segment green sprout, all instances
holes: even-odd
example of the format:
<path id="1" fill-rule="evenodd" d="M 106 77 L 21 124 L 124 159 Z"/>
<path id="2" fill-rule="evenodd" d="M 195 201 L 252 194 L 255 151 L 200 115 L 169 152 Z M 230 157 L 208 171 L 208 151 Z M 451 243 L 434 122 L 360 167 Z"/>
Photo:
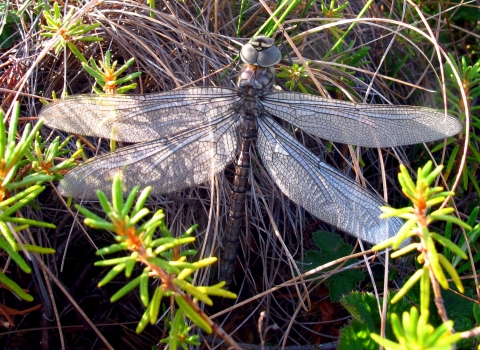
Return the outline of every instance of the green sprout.
<path id="1" fill-rule="evenodd" d="M 5 123 L 6 119 L 4 113 L 0 108 L 0 243 L 0 249 L 7 253 L 23 272 L 30 273 L 31 269 L 25 260 L 18 252 L 23 251 L 28 257 L 28 252 L 34 252 L 44 254 L 51 254 L 55 252 L 52 248 L 45 248 L 30 244 L 24 244 L 17 233 L 33 225 L 48 228 L 55 228 L 55 225 L 18 216 L 17 212 L 35 199 L 46 187 L 41 183 L 53 180 L 54 176 L 43 172 L 34 171 L 33 167 L 27 156 L 31 151 L 33 140 L 37 134 L 43 122 L 39 122 L 32 130 L 30 123 L 26 125 L 19 141 L 16 140 L 18 121 L 20 113 L 20 104 L 15 101 L 9 120 L 8 133 Z M 28 301 L 32 301 L 33 297 L 27 293 L 15 282 L 0 271 L 0 282 L 22 299 Z"/>
<path id="2" fill-rule="evenodd" d="M 120 87 L 118 85 L 128 82 L 138 77 L 143 73 L 137 72 L 118 79 L 118 76 L 124 72 L 128 67 L 132 65 L 135 59 L 131 58 L 117 70 L 115 71 L 118 62 L 114 61 L 112 65 L 111 60 L 111 52 L 108 50 L 103 61 L 99 61 L 100 68 L 91 57 L 90 61 L 90 66 L 83 62 L 82 63 L 83 68 L 92 76 L 93 76 L 98 84 L 102 87 L 103 91 L 94 86 L 92 90 L 98 94 L 108 93 L 106 94 L 121 94 L 133 89 L 138 85 L 134 83 Z"/>
<path id="3" fill-rule="evenodd" d="M 275 75 L 280 79 L 288 79 L 290 80 L 284 84 L 291 91 L 297 88 L 304 93 L 308 93 L 307 88 L 303 84 L 301 80 L 309 77 L 306 71 L 306 67 L 302 65 L 296 64 L 298 63 L 293 63 L 290 67 L 280 66 L 281 72 Z M 307 66 L 310 64 L 310 61 L 305 62 Z"/>
<path id="4" fill-rule="evenodd" d="M 401 300 L 414 285 L 420 283 L 420 313 L 414 308 L 409 312 L 403 314 L 403 326 L 397 315 L 392 314 L 392 327 L 399 343 L 384 339 L 372 333 L 373 340 L 389 349 L 451 349 L 453 344 L 463 337 L 459 335 L 452 335 L 453 321 L 448 320 L 440 291 L 439 285 L 446 289 L 450 288 L 445 272 L 447 272 L 459 291 L 463 293 L 464 289 L 458 273 L 448 258 L 437 250 L 437 246 L 443 246 L 446 251 L 453 253 L 462 259 L 467 259 L 465 252 L 448 238 L 438 233 L 431 231 L 428 227 L 435 221 L 443 221 L 463 227 L 467 230 L 471 230 L 470 226 L 450 214 L 455 210 L 450 207 L 441 208 L 430 212 L 430 208 L 446 201 L 447 197 L 455 194 L 450 191 L 444 191 L 442 187 L 431 187 L 443 169 L 441 165 L 432 170 L 432 163 L 430 160 L 424 167 L 418 169 L 418 176 L 415 184 L 411 178 L 405 166 L 400 166 L 399 182 L 406 197 L 412 202 L 413 206 L 399 209 L 388 207 L 382 207 L 382 218 L 396 216 L 407 220 L 399 231 L 397 235 L 373 247 L 374 251 L 391 247 L 396 251 L 392 254 L 392 258 L 397 258 L 405 255 L 413 251 L 419 251 L 417 261 L 424 266 L 415 272 L 392 299 L 392 304 Z M 443 324 L 436 329 L 428 323 L 431 289 L 433 289 L 435 303 Z M 418 239 L 413 241 L 414 236 Z"/>
<path id="5" fill-rule="evenodd" d="M 450 214 L 455 210 L 451 207 L 441 208 L 428 214 L 428 209 L 433 206 L 444 202 L 447 196 L 451 196 L 455 193 L 448 191 L 443 191 L 443 187 L 429 187 L 438 176 L 443 168 L 441 165 L 432 171 L 432 162 L 428 161 L 424 168 L 419 168 L 417 182 L 413 182 L 405 166 L 400 166 L 401 171 L 399 178 L 403 193 L 412 201 L 413 207 L 398 209 L 387 207 L 381 207 L 383 218 L 396 216 L 407 220 L 399 231 L 397 235 L 373 247 L 374 250 L 380 250 L 391 246 L 394 249 L 398 249 L 404 240 L 415 236 L 419 238 L 420 242 L 412 242 L 392 254 L 392 258 L 397 258 L 415 250 L 421 252 L 417 259 L 425 267 L 412 275 L 391 302 L 394 303 L 404 296 L 417 282 L 421 281 L 421 292 L 423 297 L 427 298 L 422 305 L 422 311 L 428 309 L 429 281 L 431 275 L 446 290 L 449 286 L 444 270 L 449 273 L 459 291 L 463 292 L 463 286 L 457 272 L 445 256 L 437 251 L 435 243 L 437 243 L 453 252 L 463 259 L 467 259 L 467 255 L 449 239 L 437 233 L 430 231 L 428 227 L 432 222 L 439 220 L 453 223 L 471 231 L 471 227 Z"/>
<path id="6" fill-rule="evenodd" d="M 381 338 L 379 335 L 372 333 L 371 336 L 377 343 L 389 350 L 415 350 L 419 349 L 428 350 L 451 350 L 453 345 L 463 337 L 460 333 L 456 333 L 452 334 L 451 330 L 453 326 L 453 321 L 447 321 L 435 329 L 432 325 L 428 323 L 429 311 L 423 312 L 420 316 L 416 307 L 412 307 L 410 313 L 404 311 L 402 321 L 394 312 L 391 317 L 392 328 L 398 343 L 387 339 Z"/>
<path id="7" fill-rule="evenodd" d="M 196 271 L 217 262 L 215 257 L 211 257 L 194 262 L 187 262 L 187 257 L 196 253 L 189 249 L 181 249 L 196 240 L 190 236 L 196 228 L 196 224 L 178 238 L 173 237 L 165 225 L 163 211 L 159 210 L 147 219 L 150 212 L 144 205 L 152 188 L 148 187 L 141 192 L 135 204 L 134 201 L 138 190 L 138 186 L 131 191 L 125 201 L 123 200 L 121 176 L 117 175 L 113 179 L 112 196 L 112 202 L 109 202 L 105 194 L 101 191 L 96 191 L 101 205 L 109 220 L 103 219 L 83 207 L 77 206 L 78 210 L 86 216 L 85 222 L 88 226 L 112 231 L 116 233 L 116 243 L 96 251 L 100 256 L 122 252 L 127 252 L 126 256 L 117 257 L 96 262 L 96 266 L 108 266 L 112 268 L 99 283 L 99 287 L 106 285 L 118 275 L 123 272 L 127 278 L 131 277 L 135 267 L 139 264 L 143 266 L 143 272 L 134 278 L 111 297 L 112 303 L 138 287 L 141 302 L 146 309 L 136 329 L 139 334 L 149 323 L 156 324 L 162 300 L 166 297 L 175 301 L 180 311 L 193 323 L 208 333 L 214 330 L 226 340 L 229 336 L 218 328 L 198 306 L 198 302 L 202 302 L 208 305 L 213 305 L 212 296 L 235 298 L 235 294 L 223 289 L 225 281 L 212 286 L 193 286 L 191 275 Z M 149 292 L 149 283 L 152 279 L 158 281 L 153 294 Z M 155 237 L 157 230 L 162 234 L 159 238 Z M 184 338 L 181 334 L 176 337 L 177 341 Z M 182 331 L 186 329 L 181 327 Z"/>
<path id="8" fill-rule="evenodd" d="M 47 22 L 46 26 L 42 25 L 42 27 L 46 32 L 41 34 L 42 36 L 52 38 L 58 34 L 60 39 L 54 43 L 55 54 L 58 54 L 61 50 L 67 46 L 81 62 L 87 63 L 85 58 L 71 41 L 98 42 L 104 39 L 97 37 L 88 35 L 88 32 L 101 26 L 101 23 L 95 23 L 90 25 L 82 24 L 82 18 L 72 22 L 71 20 L 74 14 L 75 8 L 71 9 L 66 16 L 62 19 L 60 8 L 56 1 L 52 9 L 43 11 L 43 15 Z"/>

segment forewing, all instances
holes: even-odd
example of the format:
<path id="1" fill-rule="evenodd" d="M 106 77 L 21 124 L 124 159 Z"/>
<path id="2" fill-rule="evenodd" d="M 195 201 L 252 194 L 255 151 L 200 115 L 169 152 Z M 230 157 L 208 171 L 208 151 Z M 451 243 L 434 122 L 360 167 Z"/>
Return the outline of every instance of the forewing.
<path id="1" fill-rule="evenodd" d="M 379 243 L 385 239 L 396 234 L 402 225 L 402 221 L 398 218 L 380 219 L 380 209 L 385 203 L 376 196 L 355 182 L 339 173 L 333 168 L 320 160 L 286 132 L 280 125 L 268 117 L 259 118 L 257 146 L 263 162 L 268 172 L 284 194 L 307 211 L 318 218 L 350 234 L 373 244 Z"/>
<path id="2" fill-rule="evenodd" d="M 111 191 L 111 185 L 115 174 L 120 174 L 122 179 L 125 191 L 130 190 L 137 184 L 142 188 L 146 186 L 152 186 L 152 194 L 164 194 L 201 184 L 209 179 L 212 174 L 222 171 L 228 163 L 232 161 L 236 153 L 238 138 L 238 119 L 231 115 L 214 124 L 210 124 L 180 133 L 171 138 L 165 138 L 143 143 L 136 144 L 95 158 L 72 170 L 61 180 L 59 190 L 63 196 L 91 199 L 96 199 L 96 190 L 100 189 L 109 195 Z"/>
<path id="3" fill-rule="evenodd" d="M 322 98 L 317 96 L 299 93 L 275 93 L 266 94 L 262 99 L 261 103 L 267 112 L 287 121 L 309 133 L 331 141 L 368 147 L 391 147 L 432 141 L 455 135 L 461 131 L 464 126 L 455 118 L 433 109 L 424 107 L 387 105 L 362 104 Z"/>
<path id="4" fill-rule="evenodd" d="M 72 133 L 90 136 L 102 137 L 125 142 L 142 142 L 176 134 L 196 126 L 209 123 L 220 115 L 226 114 L 239 100 L 234 90 L 226 88 L 204 87 L 178 90 L 162 93 L 142 95 L 75 95 L 57 101 L 43 108 L 40 115 L 48 126 Z"/>

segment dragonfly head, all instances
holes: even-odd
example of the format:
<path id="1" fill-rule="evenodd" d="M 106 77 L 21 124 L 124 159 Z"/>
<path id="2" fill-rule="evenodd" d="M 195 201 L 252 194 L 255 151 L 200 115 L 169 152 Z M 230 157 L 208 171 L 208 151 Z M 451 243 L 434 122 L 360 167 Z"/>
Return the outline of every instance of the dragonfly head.
<path id="1" fill-rule="evenodd" d="M 274 40 L 263 35 L 261 35 L 251 40 L 252 41 L 244 45 L 241 50 L 240 55 L 243 62 L 249 64 L 267 68 L 273 66 L 281 60 L 281 53 L 279 49 L 274 45 Z"/>

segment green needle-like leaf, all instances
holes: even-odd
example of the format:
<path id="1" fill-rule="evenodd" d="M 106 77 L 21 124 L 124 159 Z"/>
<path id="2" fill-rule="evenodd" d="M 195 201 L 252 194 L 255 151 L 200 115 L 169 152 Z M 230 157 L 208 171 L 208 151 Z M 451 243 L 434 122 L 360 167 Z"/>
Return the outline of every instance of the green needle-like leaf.
<path id="1" fill-rule="evenodd" d="M 449 239 L 441 235 L 434 232 L 431 232 L 430 234 L 432 238 L 441 244 L 445 247 L 449 249 L 454 253 L 459 256 L 463 259 L 467 259 L 468 257 L 465 252 Z"/>
<path id="2" fill-rule="evenodd" d="M 429 215 L 429 217 L 433 220 L 437 220 L 451 222 L 466 229 L 467 230 L 471 230 L 472 228 L 468 225 L 459 219 L 455 217 L 448 215 Z"/>
<path id="3" fill-rule="evenodd" d="M 149 303 L 149 293 L 148 288 L 149 276 L 149 272 L 150 270 L 147 266 L 147 269 L 146 267 L 141 275 L 140 284 L 140 298 L 144 306 L 147 307 Z"/>
<path id="4" fill-rule="evenodd" d="M 416 283 L 421 277 L 423 275 L 424 271 L 422 270 L 418 270 L 412 275 L 404 285 L 392 299 L 391 302 L 393 304 L 397 303 L 401 298 L 406 295 L 406 294 Z"/>
<path id="5" fill-rule="evenodd" d="M 96 255 L 102 256 L 100 255 L 105 255 L 128 249 L 128 244 L 125 242 L 124 242 L 117 244 L 113 244 L 109 246 L 97 250 Z"/>
<path id="6" fill-rule="evenodd" d="M 23 244 L 23 246 L 28 252 L 32 252 L 42 254 L 53 254 L 56 252 L 55 249 L 51 248 L 43 247 L 35 245 L 27 244 Z M 16 250 L 18 251 L 22 248 L 21 247 L 18 243 L 16 246 Z"/>
<path id="7" fill-rule="evenodd" d="M 435 248 L 433 240 L 429 237 L 426 241 L 427 248 L 429 252 L 430 267 L 431 267 L 435 276 L 440 284 L 444 289 L 448 289 L 448 282 L 444 274 L 440 264 L 438 260 L 439 255 Z"/>
<path id="8" fill-rule="evenodd" d="M 94 263 L 95 266 L 102 266 L 100 267 L 115 265 L 123 263 L 126 264 L 126 262 L 132 257 L 128 256 L 126 257 L 122 257 L 106 260 L 101 260 Z"/>
<path id="9" fill-rule="evenodd" d="M 191 295 L 195 298 L 207 304 L 207 305 L 211 306 L 213 305 L 213 301 L 205 294 L 201 292 L 198 288 L 183 280 L 177 278 L 173 281 L 176 285 L 187 293 Z"/>
<path id="10" fill-rule="evenodd" d="M 13 260 L 14 260 L 19 267 L 26 273 L 31 273 L 31 269 L 21 255 L 16 251 L 15 250 L 15 246 L 13 247 L 2 237 L 0 237 L 0 248 L 4 250 L 9 256 Z"/>
<path id="11" fill-rule="evenodd" d="M 175 300 L 177 304 L 183 311 L 188 318 L 199 327 L 201 328 L 209 334 L 211 334 L 212 330 L 211 326 L 194 310 L 191 307 L 182 297 L 183 296 L 176 295 Z"/>
<path id="12" fill-rule="evenodd" d="M 133 203 L 135 199 L 137 190 L 132 190 L 129 194 L 123 206 L 121 214 L 121 217 L 123 217 L 127 216 L 132 207 Z"/>
<path id="13" fill-rule="evenodd" d="M 163 297 L 163 291 L 161 287 L 157 287 L 154 292 L 150 305 L 149 314 L 150 322 L 153 326 L 155 324 L 158 318 L 158 316 L 160 308 L 161 301 Z"/>
<path id="14" fill-rule="evenodd" d="M 431 286 L 430 285 L 429 268 L 426 266 L 422 267 L 423 273 L 420 280 L 420 310 L 422 314 L 425 314 L 429 310 L 430 304 L 430 290 Z"/>
<path id="15" fill-rule="evenodd" d="M 460 293 L 464 293 L 464 288 L 459 276 L 456 270 L 453 266 L 442 254 L 438 254 L 438 259 L 440 263 L 443 267 L 448 273 L 451 277 Z"/>
<path id="16" fill-rule="evenodd" d="M 138 325 L 137 324 L 136 333 L 138 334 L 142 332 L 148 324 L 149 322 L 149 309 L 150 305 L 149 305 L 142 316 L 140 321 Z"/>
<path id="17" fill-rule="evenodd" d="M 120 263 L 111 269 L 109 273 L 98 283 L 98 286 L 101 287 L 107 284 L 121 272 L 125 269 L 126 265 L 126 263 Z M 96 266 L 101 266 L 96 264 L 98 263 L 95 263 Z"/>
<path id="18" fill-rule="evenodd" d="M 127 263 L 125 271 L 125 276 L 128 278 L 130 278 L 135 266 L 136 266 L 137 261 L 139 253 L 137 252 L 139 251 L 135 251 L 130 255 L 131 259 L 127 260 Z"/>
<path id="19" fill-rule="evenodd" d="M 114 302 L 118 300 L 124 296 L 129 292 L 137 287 L 140 283 L 141 275 L 140 275 L 128 283 L 115 293 L 110 299 L 111 302 Z"/>
<path id="20" fill-rule="evenodd" d="M 10 279 L 2 272 L 0 270 L 0 283 L 4 284 L 6 286 L 14 293 L 19 297 L 24 300 L 27 301 L 33 301 L 34 298 L 30 295 L 26 293 L 22 290 L 20 286 Z"/>

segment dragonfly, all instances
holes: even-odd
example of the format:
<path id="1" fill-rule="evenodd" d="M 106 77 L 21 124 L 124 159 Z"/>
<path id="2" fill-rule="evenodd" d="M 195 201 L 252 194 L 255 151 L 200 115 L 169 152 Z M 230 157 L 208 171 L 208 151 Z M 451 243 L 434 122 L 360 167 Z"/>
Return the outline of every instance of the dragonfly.
<path id="1" fill-rule="evenodd" d="M 125 190 L 137 186 L 152 186 L 152 194 L 166 194 L 205 183 L 215 174 L 222 172 L 230 163 L 235 162 L 235 175 L 232 186 L 226 231 L 223 235 L 220 257 L 219 278 L 230 282 L 234 271 L 238 245 L 245 214 L 245 201 L 249 188 L 250 153 L 254 145 L 268 174 L 285 195 L 315 217 L 371 244 L 376 244 L 397 233 L 403 223 L 399 218 L 379 219 L 380 209 L 385 203 L 377 196 L 320 159 L 295 138 L 293 134 L 278 123 L 280 119 L 314 136 L 335 142 L 367 147 L 392 147 L 433 141 L 455 135 L 462 130 L 462 123 L 454 117 L 430 108 L 414 106 L 376 105 L 335 100 L 296 92 L 278 92 L 273 90 L 275 72 L 273 67 L 282 59 L 281 51 L 274 44 L 274 39 L 259 35 L 241 48 L 240 57 L 245 64 L 239 76 L 236 88 L 220 87 L 195 87 L 160 93 L 124 95 L 73 95 L 44 107 L 40 115 L 48 126 L 76 134 L 106 138 L 134 144 L 94 158 L 68 172 L 60 182 L 59 191 L 63 196 L 96 200 L 96 190 L 101 189 L 108 194 L 114 174 L 121 174 Z"/>

